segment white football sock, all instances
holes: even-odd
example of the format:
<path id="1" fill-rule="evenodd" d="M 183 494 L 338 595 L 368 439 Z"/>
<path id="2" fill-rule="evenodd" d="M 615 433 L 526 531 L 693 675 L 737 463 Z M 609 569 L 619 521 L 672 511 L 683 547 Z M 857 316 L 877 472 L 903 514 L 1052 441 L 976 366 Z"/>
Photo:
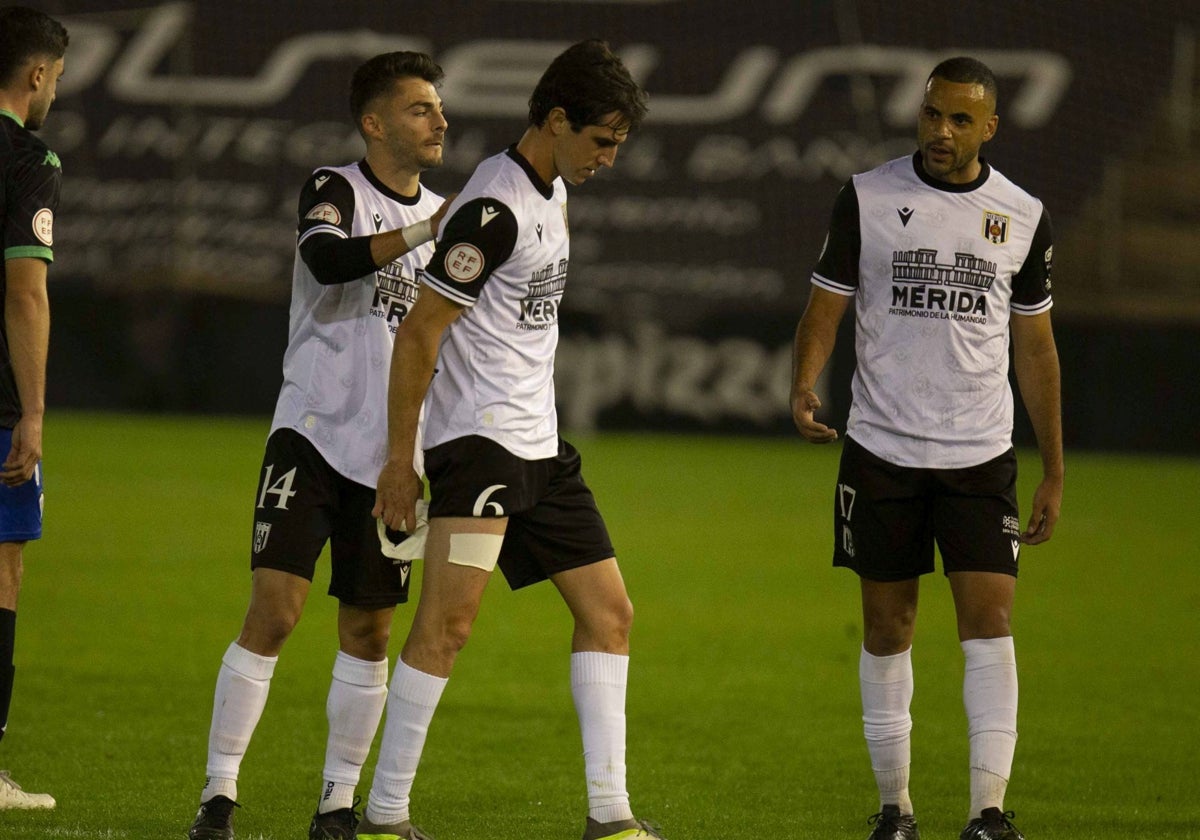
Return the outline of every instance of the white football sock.
<path id="1" fill-rule="evenodd" d="M 367 818 L 377 825 L 392 825 L 409 819 L 410 794 L 430 723 L 448 679 L 434 676 L 412 668 L 398 657 L 387 701 L 387 718 L 366 813 Z"/>
<path id="2" fill-rule="evenodd" d="M 213 715 L 210 731 L 206 771 L 208 776 L 201 798 L 202 804 L 218 794 L 236 800 L 236 784 L 241 762 L 266 703 L 271 679 L 278 657 L 263 657 L 241 647 L 233 642 L 224 654 L 216 683 Z"/>
<path id="3" fill-rule="evenodd" d="M 965 658 L 963 695 L 968 724 L 970 755 L 970 818 L 976 818 L 984 808 L 994 807 L 1003 811 L 1004 797 L 1011 769 L 1017 736 L 1017 711 L 1018 689 L 1015 653 L 1013 638 L 1009 637 L 968 640 L 961 643 Z"/>
<path id="4" fill-rule="evenodd" d="M 902 814 L 913 814 L 913 808 L 908 789 L 910 772 L 912 723 L 910 706 L 914 690 L 914 683 L 910 649 L 896 655 L 877 657 L 867 652 L 865 648 L 861 651 L 859 673 L 863 712 L 864 733 L 880 796 L 881 806 L 889 804 L 898 806 Z"/>
<path id="5" fill-rule="evenodd" d="M 352 807 L 354 792 L 382 715 L 387 696 L 388 660 L 373 662 L 356 658 L 339 650 L 335 659 L 326 710 L 329 723 L 329 731 L 323 776 L 325 782 L 318 808 L 321 813 Z"/>
<path id="6" fill-rule="evenodd" d="M 626 787 L 626 727 L 625 706 L 629 656 L 594 652 L 572 653 L 570 662 L 571 686 L 582 735 L 590 817 L 601 823 L 632 819 L 633 815 Z"/>

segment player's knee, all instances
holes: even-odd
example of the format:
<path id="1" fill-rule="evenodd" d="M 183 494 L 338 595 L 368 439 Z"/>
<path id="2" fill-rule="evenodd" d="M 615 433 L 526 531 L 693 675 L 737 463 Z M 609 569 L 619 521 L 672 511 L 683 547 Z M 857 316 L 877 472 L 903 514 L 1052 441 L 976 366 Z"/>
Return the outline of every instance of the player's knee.
<path id="1" fill-rule="evenodd" d="M 253 607 L 248 613 L 238 641 L 239 645 L 259 655 L 266 656 L 277 655 L 299 621 L 301 611 L 284 608 L 266 609 Z"/>
<path id="2" fill-rule="evenodd" d="M 466 612 L 444 612 L 435 616 L 423 615 L 414 625 L 405 646 L 405 661 L 412 663 L 416 658 L 420 661 L 432 661 L 444 664 L 452 663 L 460 651 L 465 647 L 470 636 L 474 617 Z"/>
<path id="3" fill-rule="evenodd" d="M 390 626 L 380 628 L 373 628 L 352 633 L 342 632 L 340 636 L 340 646 L 342 651 L 351 656 L 365 661 L 376 662 L 387 658 L 390 635 Z"/>
<path id="4" fill-rule="evenodd" d="M 614 601 L 610 608 L 610 620 L 613 633 L 627 640 L 630 634 L 634 618 L 634 608 L 630 599 L 625 596 Z"/>
<path id="5" fill-rule="evenodd" d="M 910 621 L 895 621 L 891 622 L 869 622 L 864 629 L 864 648 L 871 654 L 875 656 L 886 656 L 901 653 L 910 648 L 912 643 L 914 624 Z"/>
<path id="6" fill-rule="evenodd" d="M 961 617 L 958 622 L 960 640 L 965 640 L 985 638 L 998 638 L 1011 635 L 1010 612 L 1007 606 L 996 605 L 985 609 L 977 610 Z"/>
<path id="7" fill-rule="evenodd" d="M 625 596 L 608 600 L 601 608 L 587 612 L 576 620 L 576 641 L 582 643 L 586 649 L 617 653 L 627 653 L 634 614 L 632 602 Z"/>

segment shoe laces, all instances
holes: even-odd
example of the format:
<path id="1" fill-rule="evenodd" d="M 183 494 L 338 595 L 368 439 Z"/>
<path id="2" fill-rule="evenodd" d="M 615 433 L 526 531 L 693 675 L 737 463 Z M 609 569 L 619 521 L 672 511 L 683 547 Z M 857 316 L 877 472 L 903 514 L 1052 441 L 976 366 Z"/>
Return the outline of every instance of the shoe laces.
<path id="1" fill-rule="evenodd" d="M 904 816 L 898 811 L 881 811 L 867 818 L 867 824 L 874 826 L 878 824 L 882 824 L 886 827 L 896 827 L 900 819 Z"/>
<path id="2" fill-rule="evenodd" d="M 641 829 L 645 831 L 653 838 L 660 838 L 660 840 L 666 840 L 661 833 L 662 829 L 659 825 L 650 821 L 637 819 L 637 821 Z"/>
<path id="3" fill-rule="evenodd" d="M 1015 825 L 1010 821 L 1015 817 L 1015 812 L 1011 811 L 1000 812 L 998 811 L 990 816 L 993 818 L 989 821 L 993 821 L 1005 828 L 1017 829 Z"/>
<path id="4" fill-rule="evenodd" d="M 12 779 L 9 770 L 0 770 L 0 785 L 5 785 L 13 788 L 19 791 L 23 789 L 21 787 L 16 781 Z"/>

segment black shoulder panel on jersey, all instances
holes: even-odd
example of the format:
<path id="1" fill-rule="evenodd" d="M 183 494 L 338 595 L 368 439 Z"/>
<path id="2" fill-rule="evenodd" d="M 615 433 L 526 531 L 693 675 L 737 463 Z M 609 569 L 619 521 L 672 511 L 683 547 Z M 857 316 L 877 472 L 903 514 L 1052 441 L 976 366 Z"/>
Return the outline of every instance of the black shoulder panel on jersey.
<path id="1" fill-rule="evenodd" d="M 1029 251 L 1021 267 L 1013 277 L 1012 290 L 1012 303 L 1023 306 L 1036 306 L 1051 295 L 1051 276 L 1053 249 L 1053 231 L 1048 211 L 1044 207 L 1032 240 Z"/>
<path id="2" fill-rule="evenodd" d="M 849 180 L 838 193 L 833 206 L 830 225 L 824 247 L 815 269 L 816 273 L 833 282 L 850 287 L 857 287 L 859 280 L 859 261 L 861 250 L 861 234 L 858 199 L 853 180 Z"/>
<path id="3" fill-rule="evenodd" d="M 319 284 L 331 285 L 349 282 L 373 273 L 378 268 L 371 254 L 371 236 L 344 238 L 325 232 L 317 232 L 305 239 L 299 246 L 299 254 Z"/>
<path id="4" fill-rule="evenodd" d="M 468 304 L 479 297 L 483 287 L 493 271 L 511 256 L 516 244 L 519 229 L 515 215 L 509 207 L 495 199 L 482 197 L 466 202 L 454 212 L 453 216 L 444 222 L 444 231 L 424 272 L 441 283 L 452 298 L 461 303 Z"/>
<path id="5" fill-rule="evenodd" d="M 331 170 L 316 170 L 301 190 L 298 208 L 298 232 L 301 237 L 310 229 L 323 225 L 337 227 L 350 236 L 355 209 L 355 193 L 348 181 L 340 174 Z"/>

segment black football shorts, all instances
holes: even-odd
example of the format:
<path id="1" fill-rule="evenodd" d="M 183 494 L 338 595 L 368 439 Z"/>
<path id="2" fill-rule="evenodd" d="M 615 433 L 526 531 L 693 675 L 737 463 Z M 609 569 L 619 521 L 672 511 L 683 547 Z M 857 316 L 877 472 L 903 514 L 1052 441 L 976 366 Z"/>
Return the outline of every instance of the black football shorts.
<path id="1" fill-rule="evenodd" d="M 551 575 L 614 557 L 614 551 L 604 522 L 592 494 L 582 478 L 580 454 L 560 437 L 557 457 L 525 461 L 497 443 L 481 436 L 469 436 L 449 441 L 425 451 L 425 465 L 430 487 L 430 517 L 509 517 L 498 563 L 513 590 L 547 579 Z"/>
<path id="2" fill-rule="evenodd" d="M 268 568 L 291 573 L 311 581 L 324 545 L 329 542 L 332 568 L 328 592 L 344 604 L 367 608 L 384 607 L 407 601 L 412 562 L 397 562 L 383 555 L 375 520 L 371 514 L 375 501 L 375 490 L 344 477 L 331 468 L 311 442 L 293 429 L 281 428 L 272 433 L 268 439 L 256 497 L 251 560 L 251 569 Z M 405 536 L 392 532 L 397 542 Z"/>
<path id="3" fill-rule="evenodd" d="M 944 572 L 979 571 L 1017 575 L 1020 528 L 1016 495 L 1017 462 L 1013 449 L 980 465 L 958 469 L 923 469 L 897 466 L 881 459 L 847 436 L 843 447 L 834 504 L 834 566 L 848 567 L 869 580 L 890 581 L 909 579 L 935 571 L 934 544 L 942 557 Z"/>

